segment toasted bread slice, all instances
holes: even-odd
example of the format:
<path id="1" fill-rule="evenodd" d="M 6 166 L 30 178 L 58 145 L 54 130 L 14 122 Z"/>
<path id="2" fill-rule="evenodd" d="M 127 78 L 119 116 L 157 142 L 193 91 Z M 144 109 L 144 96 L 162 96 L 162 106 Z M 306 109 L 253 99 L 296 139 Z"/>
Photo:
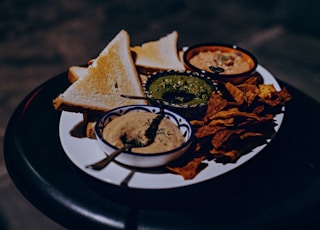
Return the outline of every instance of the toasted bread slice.
<path id="1" fill-rule="evenodd" d="M 73 66 L 69 67 L 68 74 L 68 78 L 70 82 L 70 83 L 74 83 L 77 80 L 84 77 L 88 73 L 88 66 L 92 65 L 92 64 L 95 60 L 96 59 L 92 59 L 88 61 L 87 66 L 87 67 L 81 66 Z"/>
<path id="2" fill-rule="evenodd" d="M 128 33 L 125 30 L 121 30 L 93 62 L 87 69 L 87 74 L 85 69 L 77 68 L 75 69 L 81 73 L 75 75 L 83 77 L 78 77 L 76 81 L 71 76 L 71 81 L 74 81 L 65 91 L 52 101 L 55 109 L 76 112 L 92 114 L 106 112 L 113 108 L 126 105 L 135 104 L 146 104 L 146 101 L 129 99 L 121 97 L 120 94 L 127 94 L 131 95 L 144 96 L 143 89 L 130 52 L 130 41 Z"/>
<path id="3" fill-rule="evenodd" d="M 135 46 L 131 48 L 135 60 L 135 64 L 139 72 L 143 74 L 148 74 L 155 71 L 171 69 L 178 70 L 186 70 L 182 62 L 179 57 L 177 48 L 178 34 L 175 30 L 169 34 L 155 41 L 146 42 L 140 46 Z"/>
<path id="4" fill-rule="evenodd" d="M 68 78 L 70 82 L 70 83 L 74 83 L 77 80 L 82 78 L 88 74 L 88 67 L 75 66 L 71 66 L 70 68 L 69 66 L 68 74 Z"/>

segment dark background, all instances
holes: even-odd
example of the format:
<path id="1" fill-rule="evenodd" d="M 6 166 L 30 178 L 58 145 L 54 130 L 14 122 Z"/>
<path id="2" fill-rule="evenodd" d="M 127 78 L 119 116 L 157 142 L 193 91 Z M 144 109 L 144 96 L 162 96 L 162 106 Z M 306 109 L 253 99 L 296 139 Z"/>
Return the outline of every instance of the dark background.
<path id="1" fill-rule="evenodd" d="M 318 14 L 319 2 L 315 0 L 294 1 L 284 0 L 253 1 L 247 0 L 216 0 L 194 1 L 172 0 L 150 1 L 143 0 L 133 1 L 129 0 L 111 1 L 94 0 L 78 1 L 74 0 L 64 1 L 60 0 L 50 1 L 2 0 L 0 6 L 0 141 L 3 142 L 6 126 L 14 110 L 20 102 L 29 92 L 40 84 L 60 73 L 66 71 L 69 66 L 85 64 L 89 59 L 94 58 L 122 28 L 129 32 L 132 45 L 138 45 L 146 41 L 155 40 L 176 29 L 179 34 L 178 47 L 204 42 L 216 42 L 233 43 L 249 50 L 256 56 L 261 64 L 274 74 L 277 78 L 303 91 L 311 97 L 320 102 L 320 60 L 319 56 L 320 46 L 320 18 Z M 5 168 L 2 148 L 0 149 L 0 229 L 63 229 L 42 214 L 23 197 L 12 182 Z"/>

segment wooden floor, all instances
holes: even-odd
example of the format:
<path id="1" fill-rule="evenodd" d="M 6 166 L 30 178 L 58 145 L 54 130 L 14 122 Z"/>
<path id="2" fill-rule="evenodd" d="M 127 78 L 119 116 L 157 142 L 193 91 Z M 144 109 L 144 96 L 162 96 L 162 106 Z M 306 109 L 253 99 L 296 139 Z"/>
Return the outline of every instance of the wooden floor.
<path id="1" fill-rule="evenodd" d="M 112 0 L 108 1 L 90 0 L 81 1 L 69 0 L 44 1 L 2 0 L 0 6 L 0 142 L 3 142 L 7 123 L 12 113 L 23 98 L 35 87 L 58 74 L 65 71 L 72 65 L 80 65 L 95 57 L 121 29 L 126 29 L 130 35 L 132 45 L 137 45 L 149 40 L 154 40 L 174 30 L 178 30 L 179 36 L 178 47 L 191 45 L 201 42 L 220 42 L 237 44 L 249 50 L 258 57 L 259 63 L 268 69 L 279 79 L 296 87 L 320 102 L 320 60 L 319 55 L 320 45 L 318 8 L 319 3 L 314 0 L 298 1 L 281 0 L 258 1 L 243 0 L 237 1 L 210 0 L 200 1 L 167 0 L 157 1 L 146 1 Z M 7 173 L 3 157 L 3 148 L 0 152 L 0 229 L 64 229 L 41 213 L 26 200 L 16 188 Z"/>

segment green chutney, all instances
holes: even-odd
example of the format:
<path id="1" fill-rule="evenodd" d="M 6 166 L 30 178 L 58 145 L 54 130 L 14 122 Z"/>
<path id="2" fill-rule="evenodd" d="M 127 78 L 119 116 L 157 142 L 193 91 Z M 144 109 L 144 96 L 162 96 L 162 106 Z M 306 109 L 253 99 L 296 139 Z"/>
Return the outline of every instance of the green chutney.
<path id="1" fill-rule="evenodd" d="M 191 75 L 167 75 L 158 78 L 151 82 L 148 88 L 149 93 L 154 97 L 152 98 L 156 98 L 167 99 L 163 97 L 169 93 L 174 96 L 175 94 L 179 95 L 184 94 L 192 95 L 192 99 L 185 102 L 178 103 L 184 105 L 196 105 L 206 103 L 209 99 L 213 90 L 213 86 L 205 80 Z"/>

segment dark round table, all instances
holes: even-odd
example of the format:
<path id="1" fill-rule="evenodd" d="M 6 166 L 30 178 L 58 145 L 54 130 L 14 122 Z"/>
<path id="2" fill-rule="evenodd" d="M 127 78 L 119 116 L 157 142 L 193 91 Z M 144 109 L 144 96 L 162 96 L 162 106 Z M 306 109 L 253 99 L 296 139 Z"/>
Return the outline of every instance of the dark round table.
<path id="1" fill-rule="evenodd" d="M 319 223 L 318 218 L 320 211 L 320 152 L 319 148 L 320 112 L 320 104 L 295 88 L 281 82 L 293 96 L 293 100 L 286 106 L 284 121 L 277 135 L 267 147 L 252 159 L 238 168 L 211 180 L 194 185 L 171 189 L 139 189 L 113 185 L 101 182 L 87 175 L 74 166 L 65 154 L 60 142 L 58 131 L 60 112 L 53 110 L 52 99 L 69 86 L 66 72 L 51 79 L 38 87 L 24 99 L 13 114 L 7 127 L 4 142 L 4 157 L 9 174 L 17 187 L 31 203 L 49 217 L 66 228 L 75 229 L 150 229 L 304 229 L 311 229 Z"/>

